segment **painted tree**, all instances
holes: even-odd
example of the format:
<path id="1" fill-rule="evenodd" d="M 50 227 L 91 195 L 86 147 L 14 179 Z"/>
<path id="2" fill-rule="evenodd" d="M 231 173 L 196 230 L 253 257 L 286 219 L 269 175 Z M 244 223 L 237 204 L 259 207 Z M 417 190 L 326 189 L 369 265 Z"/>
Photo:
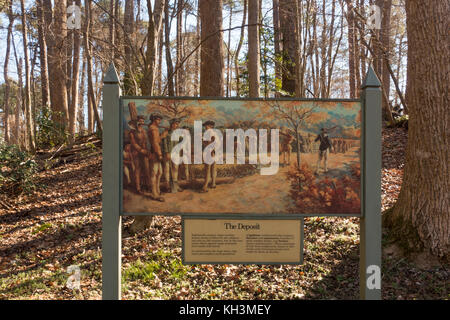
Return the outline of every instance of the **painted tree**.
<path id="1" fill-rule="evenodd" d="M 450 52 L 442 46 L 448 43 L 448 28 L 450 21 L 450 0 L 431 0 L 426 2 L 418 0 L 406 0 L 408 48 L 407 103 L 409 110 L 409 126 L 405 168 L 402 188 L 397 202 L 391 211 L 385 213 L 383 218 L 384 226 L 389 228 L 392 234 L 408 252 L 426 250 L 448 261 L 450 245 L 450 213 L 449 136 L 449 116 L 448 107 L 450 103 L 449 94 Z"/>
<path id="2" fill-rule="evenodd" d="M 266 102 L 264 107 L 262 109 L 263 114 L 269 114 L 273 119 L 284 120 L 293 132 L 296 143 L 297 148 L 297 164 L 300 169 L 301 163 L 301 149 L 302 139 L 300 133 L 301 129 L 306 126 L 306 121 L 313 115 L 315 111 L 318 107 L 318 104 L 314 102 L 310 103 L 304 103 L 297 101 L 291 101 L 287 102 Z"/>

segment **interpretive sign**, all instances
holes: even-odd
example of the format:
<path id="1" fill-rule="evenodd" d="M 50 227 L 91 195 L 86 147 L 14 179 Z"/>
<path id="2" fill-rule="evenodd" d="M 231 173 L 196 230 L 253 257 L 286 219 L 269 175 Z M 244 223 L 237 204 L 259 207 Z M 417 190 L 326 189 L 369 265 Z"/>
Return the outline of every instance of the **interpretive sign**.
<path id="1" fill-rule="evenodd" d="M 182 219 L 183 227 L 183 263 L 190 264 L 210 263 L 219 264 L 237 263 L 242 264 L 301 264 L 303 260 L 302 248 L 303 242 L 303 219 L 211 219 L 186 217 Z"/>
<path id="2" fill-rule="evenodd" d="M 303 231 L 303 218 L 309 216 L 358 216 L 360 223 L 360 296 L 364 299 L 381 299 L 381 108 L 382 94 L 380 82 L 372 68 L 368 69 L 362 88 L 360 99 L 249 99 L 146 97 L 122 97 L 119 78 L 112 64 L 104 78 L 102 109 L 103 113 L 102 275 L 103 299 L 121 299 L 121 238 L 122 216 L 179 215 L 184 218 L 184 263 L 298 263 L 302 261 Z"/>

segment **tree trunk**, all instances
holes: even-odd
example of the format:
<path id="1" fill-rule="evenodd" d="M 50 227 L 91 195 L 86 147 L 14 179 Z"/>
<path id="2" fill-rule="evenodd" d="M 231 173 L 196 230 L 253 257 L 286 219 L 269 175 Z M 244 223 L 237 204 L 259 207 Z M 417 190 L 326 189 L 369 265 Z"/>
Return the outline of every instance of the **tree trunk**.
<path id="1" fill-rule="evenodd" d="M 88 91 L 88 99 L 90 102 L 93 114 L 97 123 L 97 130 L 102 133 L 102 125 L 98 111 L 94 92 L 92 76 L 92 64 L 91 47 L 89 42 L 90 30 L 90 26 L 92 22 L 92 18 L 91 1 L 85 0 L 85 20 L 84 41 L 84 45 L 86 56 L 87 69 Z"/>
<path id="2" fill-rule="evenodd" d="M 248 56 L 249 96 L 253 98 L 258 98 L 260 94 L 260 59 L 259 26 L 259 0 L 249 0 L 248 7 L 249 22 L 248 31 Z"/>
<path id="3" fill-rule="evenodd" d="M 348 51 L 349 71 L 349 82 L 350 98 L 356 98 L 356 77 L 355 72 L 356 74 L 355 61 L 357 56 L 355 54 L 355 22 L 351 0 L 346 0 L 347 6 L 347 11 L 348 33 L 348 39 L 349 47 Z"/>
<path id="4" fill-rule="evenodd" d="M 222 9 L 223 5 L 222 0 L 199 0 L 201 23 L 201 37 L 202 41 L 201 52 L 201 63 L 200 86 L 200 96 L 216 96 L 218 97 L 223 96 L 224 90 L 224 55 L 222 34 L 221 30 L 222 26 Z"/>
<path id="5" fill-rule="evenodd" d="M 297 16 L 296 13 L 296 1 L 292 0 L 284 0 L 279 2 L 280 18 L 280 23 L 282 47 L 282 68 L 283 72 L 282 79 L 282 90 L 290 95 L 294 95 L 295 91 L 295 79 L 296 69 L 295 65 L 297 40 L 296 35 Z"/>
<path id="6" fill-rule="evenodd" d="M 450 209 L 449 142 L 450 131 L 448 130 L 449 118 L 448 106 L 450 105 L 449 96 L 450 55 L 448 50 L 444 50 L 443 45 L 448 43 L 448 28 L 450 21 L 450 0 L 432 0 L 428 1 L 406 0 L 408 48 L 407 103 L 409 110 L 409 129 L 403 183 L 399 198 L 393 209 L 384 214 L 384 226 L 390 228 L 393 236 L 397 238 L 407 252 L 425 250 L 448 261 L 450 244 Z"/>
<path id="7" fill-rule="evenodd" d="M 7 32 L 7 39 L 4 68 L 4 79 L 5 83 L 4 102 L 3 108 L 4 114 L 4 139 L 6 144 L 9 144 L 10 140 L 10 135 L 9 112 L 10 108 L 9 104 L 10 84 L 8 72 L 9 61 L 11 45 L 11 41 L 12 29 L 14 21 L 14 16 L 12 10 L 12 1 L 10 1 L 8 5 L 8 16 L 9 22 Z"/>
<path id="8" fill-rule="evenodd" d="M 50 97 L 49 80 L 48 69 L 47 38 L 47 34 L 48 29 L 47 24 L 44 13 L 46 9 L 45 9 L 43 0 L 39 0 L 37 5 L 38 25 L 38 34 L 40 54 L 40 64 L 41 84 L 42 106 L 50 109 Z"/>
<path id="9" fill-rule="evenodd" d="M 27 139 L 26 143 L 27 149 L 28 150 L 34 153 L 35 149 L 34 129 L 33 131 L 34 124 L 33 123 L 34 121 L 32 113 L 31 98 L 30 62 L 28 47 L 28 31 L 24 0 L 21 0 L 21 8 L 22 28 L 23 44 L 24 48 L 25 70 L 25 107 L 26 125 Z"/>
<path id="10" fill-rule="evenodd" d="M 169 0 L 166 0 L 164 11 L 164 29 L 165 45 L 166 65 L 167 69 L 168 95 L 171 96 L 175 96 L 174 79 L 174 71 L 171 53 L 170 40 L 170 26 L 171 24 L 169 10 Z"/>
<path id="11" fill-rule="evenodd" d="M 137 95 L 136 89 L 138 89 L 133 85 L 135 80 L 134 77 L 134 68 L 132 47 L 133 43 L 134 23 L 134 0 L 125 0 L 125 7 L 123 19 L 124 33 L 124 39 L 128 40 L 124 41 L 124 50 L 125 64 L 126 68 L 124 76 L 124 95 Z"/>
<path id="12" fill-rule="evenodd" d="M 184 78 L 184 68 L 182 68 L 181 63 L 183 56 L 183 34 L 182 30 L 183 22 L 183 14 L 184 0 L 177 0 L 177 20 L 176 43 L 176 64 L 177 68 L 176 75 L 176 95 L 180 96 L 184 95 L 184 85 L 185 87 Z"/>
<path id="13" fill-rule="evenodd" d="M 273 0 L 273 15 L 274 41 L 275 65 L 275 82 L 276 88 L 275 97 L 279 97 L 279 89 L 281 89 L 281 75 L 282 75 L 280 62 L 281 56 L 281 50 L 280 31 L 280 27 L 279 4 L 279 0 Z"/>
<path id="14" fill-rule="evenodd" d="M 390 62 L 390 30 L 391 10 L 392 0 L 385 0 L 384 3 L 383 10 L 382 27 L 381 31 L 380 38 L 381 45 L 383 49 L 382 70 L 382 82 L 383 90 L 385 91 L 388 98 L 387 101 L 383 99 L 383 107 L 384 119 L 391 120 L 392 118 L 390 103 L 389 99 L 390 95 L 390 79 L 391 77 L 389 72 L 388 65 Z"/>
<path id="15" fill-rule="evenodd" d="M 162 20 L 164 8 L 165 0 L 155 0 L 154 12 L 152 10 L 151 1 L 147 0 L 147 5 L 149 13 L 149 20 L 147 39 L 147 48 L 144 67 L 144 71 L 143 78 L 141 82 L 141 89 L 143 95 L 153 95 L 155 78 L 155 73 L 157 57 L 158 47 L 159 34 L 161 30 Z"/>
<path id="16" fill-rule="evenodd" d="M 244 34 L 245 30 L 244 26 L 246 21 L 247 15 L 247 1 L 249 0 L 244 0 L 243 5 L 243 12 L 242 25 L 241 32 L 237 49 L 234 58 L 235 69 L 236 89 L 236 94 L 239 98 L 240 94 L 240 83 L 239 56 L 244 40 Z"/>
<path id="17" fill-rule="evenodd" d="M 21 132 L 26 133 L 26 130 L 21 130 L 21 123 L 20 118 L 21 112 L 23 108 L 23 97 L 22 93 L 23 87 L 22 75 L 23 65 L 23 61 L 21 57 L 18 62 L 17 71 L 18 69 L 18 81 L 19 87 L 18 89 L 17 100 L 15 116 L 15 130 L 16 144 L 20 146 L 21 148 L 25 143 L 25 139 L 21 139 Z M 14 38 L 13 41 L 14 43 Z"/>
<path id="18" fill-rule="evenodd" d="M 51 105 L 53 113 L 52 118 L 55 122 L 65 127 L 68 121 L 68 107 L 66 81 L 66 65 L 67 31 L 66 0 L 55 0 L 54 12 L 53 17 L 51 34 L 49 38 L 48 46 L 49 60 L 49 81 L 50 87 Z"/>
<path id="19" fill-rule="evenodd" d="M 73 30 L 74 47 L 73 54 L 73 64 L 71 88 L 72 92 L 71 97 L 72 95 L 69 111 L 69 129 L 70 141 L 73 142 L 75 137 L 76 129 L 77 117 L 79 105 L 79 97 L 78 90 L 79 92 L 80 54 L 80 30 Z M 81 0 L 76 0 L 75 3 L 77 6 L 81 7 Z"/>

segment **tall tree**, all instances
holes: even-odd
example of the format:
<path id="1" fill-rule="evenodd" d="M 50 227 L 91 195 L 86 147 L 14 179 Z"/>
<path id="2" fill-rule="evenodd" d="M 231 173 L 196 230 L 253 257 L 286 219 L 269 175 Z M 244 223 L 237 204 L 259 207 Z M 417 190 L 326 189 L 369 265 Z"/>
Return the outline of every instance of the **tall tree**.
<path id="1" fill-rule="evenodd" d="M 9 98 L 11 86 L 10 83 L 8 71 L 10 54 L 12 29 L 14 22 L 14 16 L 12 10 L 12 0 L 8 3 L 7 15 L 9 20 L 7 32 L 7 38 L 4 67 L 4 79 L 5 83 L 4 102 L 3 108 L 4 114 L 4 139 L 7 145 L 10 141 L 10 136 L 9 113 L 10 108 L 9 103 Z"/>
<path id="2" fill-rule="evenodd" d="M 346 18 L 347 16 L 348 30 L 348 50 L 349 72 L 349 80 L 350 98 L 356 98 L 357 86 L 356 77 L 356 73 L 360 71 L 356 69 L 356 61 L 359 57 L 356 53 L 356 36 L 355 23 L 355 19 L 353 11 L 354 8 L 351 0 L 346 0 L 347 6 L 347 13 Z"/>
<path id="3" fill-rule="evenodd" d="M 185 84 L 184 81 L 185 76 L 184 75 L 184 69 L 181 64 L 183 57 L 183 18 L 184 0 L 177 0 L 177 13 L 176 44 L 176 65 L 177 69 L 176 74 L 176 91 L 178 96 L 184 95 Z"/>
<path id="4" fill-rule="evenodd" d="M 221 29 L 222 27 L 222 10 L 223 4 L 222 0 L 200 0 L 199 3 L 201 23 L 201 38 L 202 42 L 201 49 L 201 63 L 200 86 L 200 96 L 223 96 L 224 90 L 224 59 L 223 38 Z"/>
<path id="5" fill-rule="evenodd" d="M 244 27 L 247 17 L 248 0 L 244 0 L 243 5 L 243 14 L 242 18 L 241 31 L 237 48 L 234 57 L 235 72 L 236 86 L 236 92 L 239 97 L 240 87 L 240 78 L 239 61 L 239 57 L 240 51 L 244 42 L 244 33 L 245 29 Z"/>
<path id="6" fill-rule="evenodd" d="M 96 122 L 97 124 L 97 130 L 102 133 L 102 125 L 97 107 L 97 101 L 95 97 L 93 82 L 92 59 L 92 47 L 90 41 L 91 26 L 93 21 L 91 1 L 85 0 L 85 23 L 83 35 L 84 43 L 84 49 L 86 56 L 87 69 L 88 91 L 88 108 L 90 104 L 90 106 Z M 90 120 L 92 123 L 93 124 L 92 120 Z"/>
<path id="7" fill-rule="evenodd" d="M 249 18 L 248 35 L 248 68 L 249 76 L 249 96 L 254 98 L 258 98 L 260 94 L 260 57 L 259 24 L 259 0 L 249 0 L 248 9 Z"/>
<path id="8" fill-rule="evenodd" d="M 144 68 L 143 73 L 143 78 L 141 82 L 141 89 L 143 95 L 153 95 L 155 79 L 156 64 L 157 58 L 158 46 L 159 34 L 161 30 L 165 0 L 154 0 L 154 8 L 152 8 L 151 0 L 147 0 L 147 5 L 149 16 L 148 30 L 147 37 L 147 50 L 145 56 Z"/>
<path id="9" fill-rule="evenodd" d="M 408 50 L 407 93 L 406 97 L 409 113 L 408 143 L 402 188 L 397 202 L 391 212 L 384 213 L 384 226 L 389 227 L 394 235 L 406 250 L 413 251 L 424 249 L 449 261 L 450 237 L 450 198 L 449 151 L 450 139 L 448 107 L 450 103 L 449 95 L 450 89 L 450 51 L 442 46 L 448 44 L 448 27 L 450 23 L 450 0 L 406 0 Z"/>
<path id="10" fill-rule="evenodd" d="M 282 90 L 289 95 L 293 95 L 295 92 L 295 76 L 296 72 L 295 67 L 296 51 L 297 41 L 296 30 L 297 22 L 296 1 L 294 0 L 279 1 L 280 26 L 282 49 Z"/>
<path id="11" fill-rule="evenodd" d="M 72 143 L 75 137 L 76 129 L 77 119 L 79 104 L 79 93 L 78 95 L 79 87 L 80 61 L 80 31 L 75 29 L 73 32 L 73 63 L 71 87 L 71 98 L 69 110 L 69 136 Z M 81 0 L 76 0 L 75 3 L 78 7 L 81 7 Z"/>
<path id="12" fill-rule="evenodd" d="M 168 96 L 175 96 L 174 79 L 174 71 L 171 53 L 170 38 L 170 29 L 171 23 L 169 11 L 169 0 L 166 0 L 164 11 L 164 30 L 165 48 L 166 64 L 168 77 L 167 75 L 167 80 Z"/>
<path id="13" fill-rule="evenodd" d="M 53 120 L 62 126 L 65 127 L 68 122 L 68 102 L 66 82 L 67 71 L 66 67 L 67 41 L 67 19 L 66 10 L 67 4 L 66 0 L 55 0 L 52 20 L 51 25 L 51 30 L 48 41 L 49 67 L 49 81 L 50 87 L 51 105 L 53 113 Z M 51 8 L 46 8 L 46 10 L 51 12 Z M 44 5 L 50 5 L 46 1 Z"/>
<path id="14" fill-rule="evenodd" d="M 275 65 L 275 81 L 276 89 L 275 96 L 279 98 L 279 89 L 281 89 L 281 66 L 280 62 L 281 54 L 280 23 L 279 4 L 279 0 L 273 0 L 272 4 L 273 8 L 273 17 L 274 39 L 274 43 Z"/>
<path id="15" fill-rule="evenodd" d="M 391 113 L 391 109 L 389 100 L 390 92 L 390 84 L 391 76 L 389 72 L 389 68 L 391 47 L 390 43 L 391 37 L 391 31 L 390 33 L 391 25 L 391 14 L 392 0 L 385 0 L 383 4 L 381 32 L 380 33 L 380 44 L 382 47 L 382 53 L 383 55 L 381 71 L 382 69 L 382 82 L 383 90 L 388 98 L 383 100 L 383 112 L 385 113 L 384 118 L 386 119 L 390 119 L 389 113 Z"/>
<path id="16" fill-rule="evenodd" d="M 42 106 L 50 108 L 50 91 L 49 84 L 48 63 L 48 59 L 47 38 L 49 27 L 48 29 L 49 24 L 48 19 L 48 14 L 50 14 L 50 20 L 51 18 L 51 13 L 46 12 L 46 8 L 51 7 L 51 3 L 44 7 L 44 1 L 50 1 L 48 0 L 38 0 L 37 6 L 38 26 L 38 36 L 40 55 L 39 53 L 40 61 L 41 87 L 42 102 Z"/>
<path id="17" fill-rule="evenodd" d="M 31 87 L 30 68 L 30 64 L 28 44 L 28 35 L 27 18 L 27 14 L 25 10 L 25 5 L 24 0 L 21 0 L 20 4 L 21 4 L 22 31 L 23 43 L 24 48 L 25 70 L 25 97 L 24 101 L 25 105 L 26 131 L 27 140 L 26 141 L 26 145 L 28 150 L 34 152 L 35 148 L 34 129 L 34 122 L 32 110 L 31 99 Z"/>

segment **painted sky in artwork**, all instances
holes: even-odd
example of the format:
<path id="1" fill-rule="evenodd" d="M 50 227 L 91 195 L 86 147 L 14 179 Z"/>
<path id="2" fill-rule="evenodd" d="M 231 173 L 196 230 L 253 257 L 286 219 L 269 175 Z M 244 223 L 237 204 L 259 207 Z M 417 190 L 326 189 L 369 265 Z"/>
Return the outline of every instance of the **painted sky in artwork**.
<path id="1" fill-rule="evenodd" d="M 321 127 L 334 128 L 330 135 L 339 136 L 352 135 L 358 138 L 360 130 L 360 118 L 361 104 L 357 102 L 315 101 L 269 100 L 224 100 L 188 99 L 184 100 L 164 99 L 125 99 L 123 102 L 124 128 L 128 129 L 128 122 L 130 118 L 128 103 L 132 101 L 136 104 L 138 114 L 145 116 L 147 125 L 149 121 L 149 116 L 155 111 L 165 116 L 161 125 L 168 126 L 168 120 L 174 117 L 174 111 L 169 108 L 176 104 L 176 108 L 183 111 L 178 116 L 183 120 L 181 125 L 192 126 L 194 119 L 203 121 L 214 120 L 218 128 L 223 128 L 230 124 L 245 121 L 252 121 L 256 123 L 269 123 L 275 127 L 289 127 L 288 122 L 279 117 L 272 115 L 270 105 L 277 102 L 282 108 L 295 108 L 299 110 L 311 110 L 311 116 L 305 119 L 301 127 L 303 132 L 319 133 Z"/>

